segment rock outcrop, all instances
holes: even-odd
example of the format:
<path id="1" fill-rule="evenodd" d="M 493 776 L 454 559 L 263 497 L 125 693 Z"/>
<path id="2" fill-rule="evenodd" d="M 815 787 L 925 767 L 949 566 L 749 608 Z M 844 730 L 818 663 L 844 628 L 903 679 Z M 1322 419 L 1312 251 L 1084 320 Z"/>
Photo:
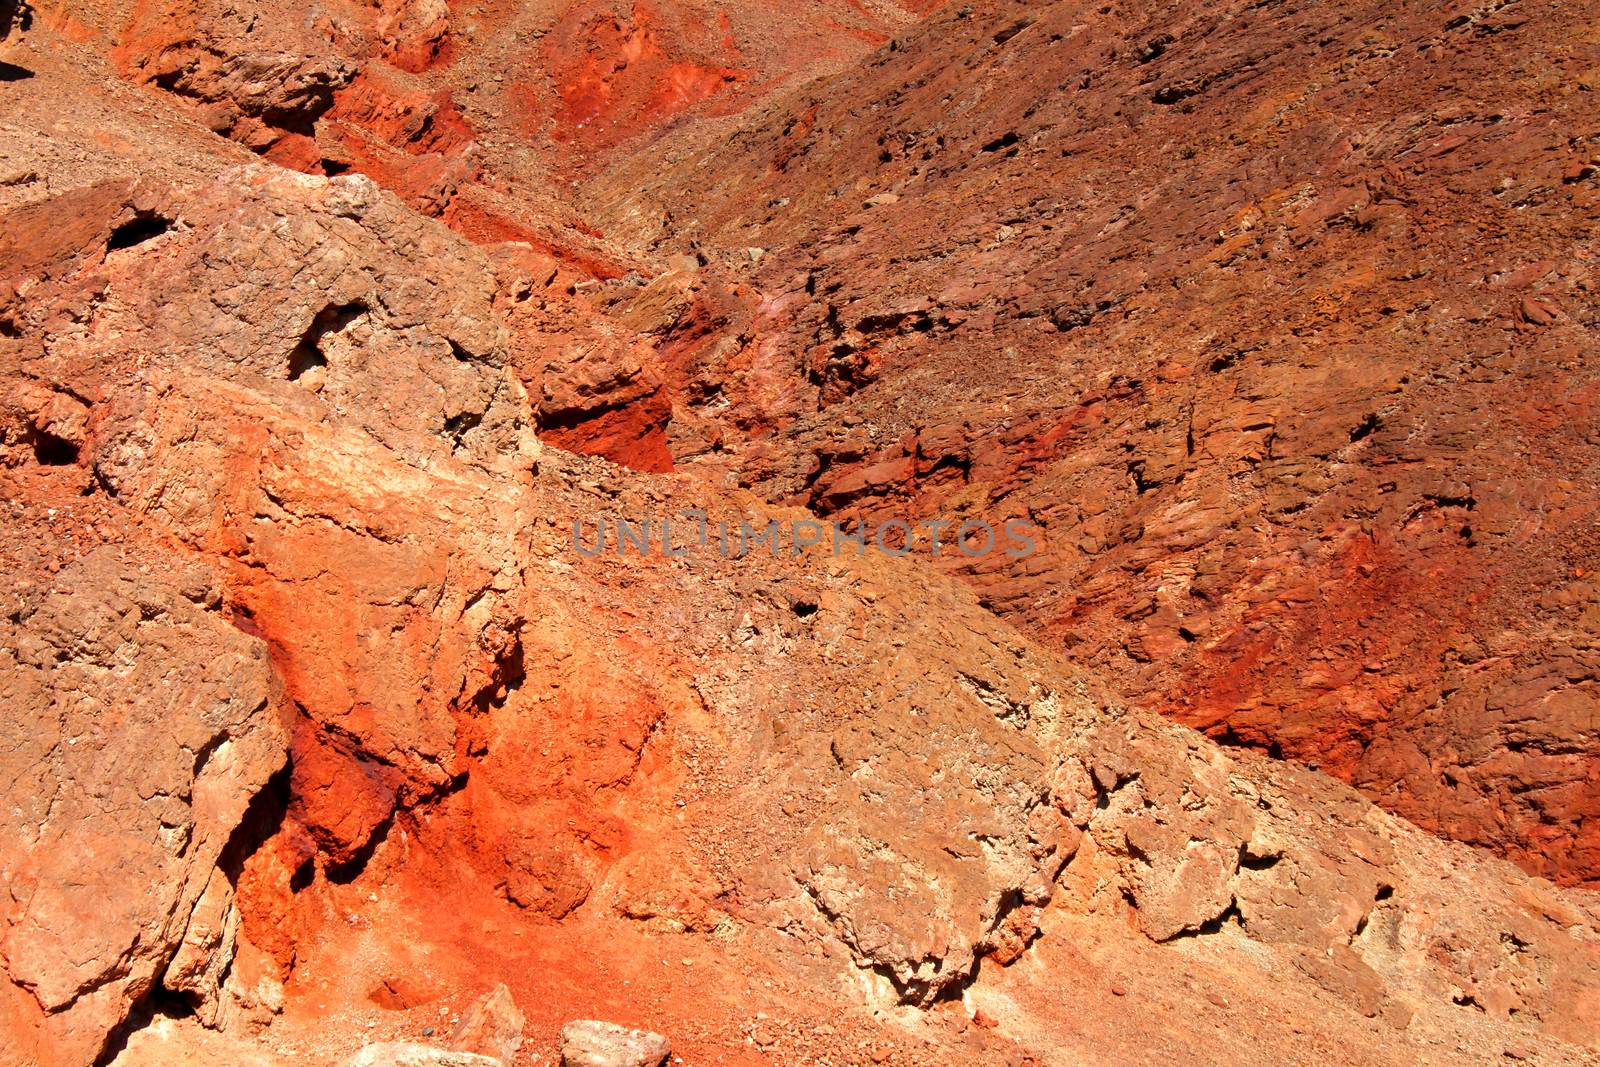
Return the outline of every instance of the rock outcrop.
<path id="1" fill-rule="evenodd" d="M 6 889 L 2 951 L 9 980 L 0 1003 L 0 1047 L 7 1062 L 92 1063 L 125 1020 L 159 990 L 184 998 L 214 1022 L 220 1018 L 221 983 L 232 965 L 240 918 L 233 888 L 240 865 L 279 814 L 288 739 L 264 643 L 234 628 L 220 612 L 219 578 L 208 567 L 106 544 L 65 564 L 18 544 L 6 551 L 13 584 L 6 604 L 0 669 L 6 706 L 3 745 L 7 827 L 0 865 Z M 13 500 L 8 528 L 54 537 L 71 519 L 32 512 Z"/>

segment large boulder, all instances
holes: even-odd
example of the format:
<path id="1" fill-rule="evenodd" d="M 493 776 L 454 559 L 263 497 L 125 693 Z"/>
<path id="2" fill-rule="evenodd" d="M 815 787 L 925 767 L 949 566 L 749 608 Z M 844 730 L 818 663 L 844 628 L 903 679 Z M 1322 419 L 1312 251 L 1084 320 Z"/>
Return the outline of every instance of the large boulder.
<path id="1" fill-rule="evenodd" d="M 7 986 L 0 1008 L 11 1020 L 0 1027 L 0 1043 L 38 1041 L 36 1054 L 12 1044 L 6 1062 L 88 1063 L 145 998 L 162 987 L 203 1007 L 214 1005 L 234 950 L 238 918 L 229 881 L 253 836 L 269 827 L 274 799 L 267 786 L 284 765 L 287 734 L 274 703 L 274 682 L 264 643 L 232 626 L 219 612 L 219 584 L 210 570 L 103 546 L 64 568 L 48 582 L 21 580 L 8 592 L 0 627 L 0 775 L 4 833 L 0 835 L 0 874 L 6 887 L 0 921 Z"/>

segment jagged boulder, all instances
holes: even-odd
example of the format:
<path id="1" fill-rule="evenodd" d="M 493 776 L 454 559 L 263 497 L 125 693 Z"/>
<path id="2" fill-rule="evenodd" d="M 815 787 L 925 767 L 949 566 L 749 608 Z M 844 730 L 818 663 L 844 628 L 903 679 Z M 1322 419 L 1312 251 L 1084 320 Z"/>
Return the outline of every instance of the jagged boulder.
<path id="1" fill-rule="evenodd" d="M 229 884 L 244 856 L 282 813 L 284 797 L 268 788 L 285 761 L 287 738 L 264 643 L 236 628 L 219 612 L 220 583 L 208 566 L 108 547 L 93 551 L 45 581 L 20 580 L 9 592 L 0 632 L 0 690 L 8 710 L 0 724 L 0 805 L 6 813 L 0 867 L 7 890 L 0 934 L 8 986 L 0 1042 L 8 1062 L 30 1062 L 21 1045 L 37 1034 L 39 1063 L 90 1063 L 146 997 L 162 988 L 214 1007 L 233 956 L 238 918 Z"/>

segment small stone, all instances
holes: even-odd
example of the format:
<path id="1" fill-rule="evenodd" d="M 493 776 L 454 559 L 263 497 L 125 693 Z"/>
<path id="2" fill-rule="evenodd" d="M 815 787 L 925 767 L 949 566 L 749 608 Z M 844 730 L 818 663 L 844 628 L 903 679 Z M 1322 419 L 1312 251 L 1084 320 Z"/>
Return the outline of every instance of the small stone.
<path id="1" fill-rule="evenodd" d="M 591 1020 L 575 1020 L 562 1028 L 560 1047 L 563 1067 L 659 1067 L 671 1053 L 670 1043 L 664 1036 L 648 1031 L 629 1029 L 613 1023 Z"/>
<path id="2" fill-rule="evenodd" d="M 1526 297 L 1521 302 L 1520 312 L 1523 320 L 1528 323 L 1537 326 L 1547 326 L 1553 324 L 1556 320 L 1556 311 L 1549 302 L 1533 297 Z"/>
<path id="3" fill-rule="evenodd" d="M 898 194 L 885 192 L 877 194 L 865 200 L 863 206 L 866 208 L 874 208 L 896 204 L 900 199 Z"/>

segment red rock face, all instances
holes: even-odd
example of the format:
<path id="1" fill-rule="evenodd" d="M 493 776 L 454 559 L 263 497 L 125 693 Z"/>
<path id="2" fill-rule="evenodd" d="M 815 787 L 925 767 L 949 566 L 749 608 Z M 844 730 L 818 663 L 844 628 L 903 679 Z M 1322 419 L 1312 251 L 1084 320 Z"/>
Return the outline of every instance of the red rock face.
<path id="1" fill-rule="evenodd" d="M 429 93 L 404 89 L 375 69 L 365 71 L 335 96 L 335 102 L 320 127 L 316 146 L 318 159 L 279 163 L 312 173 L 334 174 L 355 171 L 368 175 L 425 215 L 444 216 L 454 202 L 462 186 L 477 179 L 475 134 L 446 88 Z"/>
<path id="2" fill-rule="evenodd" d="M 590 147 L 611 147 L 689 106 L 733 88 L 749 75 L 731 66 L 719 66 L 674 57 L 663 44 L 655 28 L 658 17 L 651 4 L 635 3 L 629 17 L 594 13 L 583 5 L 573 5 L 542 43 L 562 106 L 556 117 L 557 136 Z M 734 62 L 738 58 L 723 17 L 723 38 L 713 43 Z M 706 26 L 691 26 L 702 36 L 709 37 Z"/>
<path id="3" fill-rule="evenodd" d="M 1045 531 L 1037 557 L 989 565 L 947 558 L 994 608 L 1110 675 L 1138 702 L 1211 734 L 1323 768 L 1429 829 L 1494 849 L 1565 883 L 1592 883 L 1600 869 L 1600 768 L 1590 726 L 1600 692 L 1592 637 L 1595 443 L 1591 429 L 1594 265 L 1581 224 L 1596 208 L 1584 82 L 1596 52 L 1567 38 L 1555 8 L 1500 11 L 1295 5 L 1200 14 L 1049 7 L 1024 13 L 979 5 L 948 12 L 859 70 L 805 91 L 732 137 L 684 131 L 662 149 L 681 169 L 623 165 L 591 190 L 599 202 L 641 187 L 613 225 L 670 249 L 681 238 L 651 225 L 692 211 L 701 245 L 770 250 L 755 266 L 731 257 L 758 310 L 750 334 L 681 392 L 696 412 L 728 404 L 717 463 L 763 494 L 840 515 L 1028 519 Z M 1508 83 L 1493 73 L 1531 54 L 1538 69 Z"/>
<path id="4" fill-rule="evenodd" d="M 1154 1063 L 1181 1048 L 1225 1064 L 1588 1062 L 1600 1046 L 1600 904 L 1504 861 L 1579 883 L 1593 879 L 1593 462 L 1588 168 L 1584 100 L 1592 51 L 1548 11 L 1265 6 L 1215 12 L 961 5 L 913 30 L 910 8 L 818 5 L 802 23 L 769 6 L 330 5 L 311 13 L 203 1 L 53 8 L 0 45 L 30 91 L 0 97 L 0 561 L 11 579 L 0 621 L 0 1063 L 48 1065 L 550 1063 L 568 1022 L 597 1018 L 668 1035 L 686 1063 Z M 660 552 L 663 517 L 689 531 L 830 517 L 1025 520 L 1040 536 L 1032 556 L 842 554 L 784 543 L 736 558 L 692 534 Z M 615 521 L 650 521 L 654 553 L 619 551 Z M 597 556 L 573 545 L 605 521 L 612 539 Z M 531 85 L 527 55 L 543 52 L 551 78 Z"/>

